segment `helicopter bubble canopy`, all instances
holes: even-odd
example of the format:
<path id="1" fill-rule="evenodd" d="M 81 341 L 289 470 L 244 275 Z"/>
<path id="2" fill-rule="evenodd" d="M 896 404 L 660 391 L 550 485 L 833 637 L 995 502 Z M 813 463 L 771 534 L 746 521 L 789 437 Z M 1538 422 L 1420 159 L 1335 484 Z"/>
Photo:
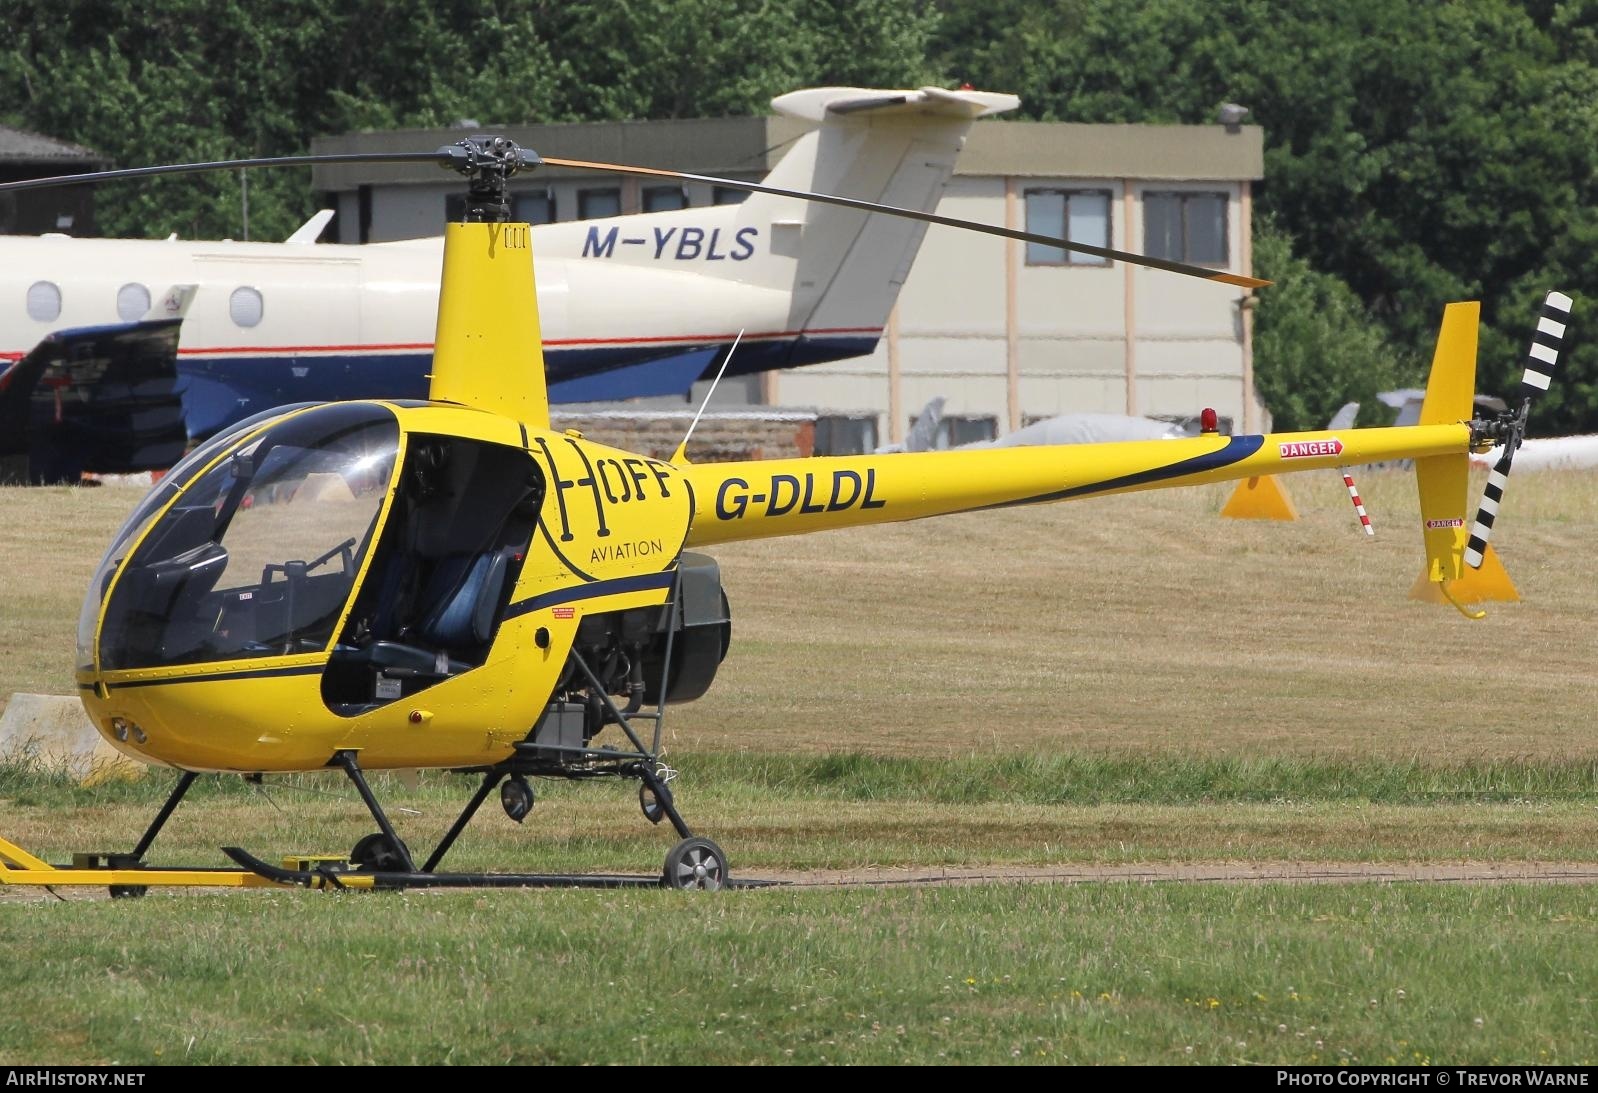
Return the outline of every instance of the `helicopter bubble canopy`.
<path id="1" fill-rule="evenodd" d="M 110 584 L 99 633 L 98 666 L 103 671 L 161 667 L 319 652 L 329 645 L 373 536 L 396 466 L 401 431 L 394 411 L 379 403 L 345 403 L 321 406 L 284 416 L 264 429 L 243 427 L 184 469 L 190 479 L 154 493 L 134 516 L 107 561 L 148 522 L 149 528 Z M 97 613 L 106 577 L 96 574 L 83 615 Z"/>
<path id="2" fill-rule="evenodd" d="M 275 407 L 255 414 L 216 434 L 194 448 L 158 480 L 122 524 L 96 568 L 83 603 L 77 627 L 77 664 L 80 670 L 92 670 L 94 665 L 94 639 L 101 606 L 112 577 L 125 557 L 129 547 L 139 541 L 148 525 L 189 482 L 224 450 L 270 421 L 285 417 L 319 403 L 305 402 Z"/>

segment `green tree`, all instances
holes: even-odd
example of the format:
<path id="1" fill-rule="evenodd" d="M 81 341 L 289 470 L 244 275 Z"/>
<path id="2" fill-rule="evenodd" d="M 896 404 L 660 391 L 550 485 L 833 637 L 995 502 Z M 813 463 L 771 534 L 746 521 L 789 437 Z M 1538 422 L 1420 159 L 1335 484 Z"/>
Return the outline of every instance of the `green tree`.
<path id="1" fill-rule="evenodd" d="M 1402 358 L 1371 319 L 1356 295 L 1336 276 L 1316 271 L 1293 253 L 1293 239 L 1268 218 L 1261 218 L 1255 225 L 1255 270 L 1276 284 L 1257 295 L 1254 344 L 1255 375 L 1259 394 L 1273 415 L 1273 428 L 1290 431 L 1324 428 L 1330 417 L 1347 401 L 1361 402 L 1360 424 L 1387 423 L 1392 418 L 1376 399 L 1377 393 L 1397 385 L 1401 377 L 1413 373 L 1412 363 Z"/>
<path id="2" fill-rule="evenodd" d="M 916 85 L 931 75 L 925 56 L 938 16 L 917 0 L 739 0 L 623 0 L 556 3 L 545 0 L 436 0 L 424 5 L 382 0 L 288 0 L 268 5 L 235 0 L 174 0 L 155 8 L 125 0 L 12 0 L 1 10 L 0 95 L 12 123 L 89 145 L 124 165 L 302 153 L 315 135 L 365 128 L 439 126 L 470 116 L 486 125 L 524 122 L 732 115 L 762 111 L 770 97 L 805 85 L 854 82 Z M 98 203 L 102 231 L 112 235 L 238 235 L 241 231 L 239 178 L 231 175 L 129 184 Z M 304 172 L 258 170 L 250 175 L 251 233 L 280 237 L 313 210 Z"/>
<path id="3" fill-rule="evenodd" d="M 9 121 L 96 148 L 121 165 L 304 153 L 312 136 L 366 126 L 439 125 L 469 115 L 492 121 L 561 120 L 555 105 L 564 72 L 539 32 L 542 5 L 521 0 L 456 0 L 419 7 L 382 0 L 293 0 L 265 6 L 236 0 L 176 0 L 155 8 L 120 0 L 56 4 L 40 0 L 13 0 L 4 8 L 8 46 L 0 48 L 0 100 L 10 104 Z M 237 235 L 242 229 L 237 175 L 120 184 L 116 193 L 97 202 L 102 229 L 111 235 Z M 310 214 L 313 199 L 304 171 L 256 171 L 250 178 L 251 230 L 257 236 L 281 236 Z"/>
<path id="4" fill-rule="evenodd" d="M 1598 216 L 1598 8 L 1591 4 L 1503 0 L 1399 6 L 1380 0 L 1302 0 L 1288 8 L 1245 0 L 1067 0 L 1043 6 L 1011 0 L 946 0 L 934 57 L 950 72 L 983 86 L 1018 92 L 1032 117 L 1080 121 L 1209 123 L 1221 101 L 1243 102 L 1265 131 L 1266 169 L 1256 208 L 1277 218 L 1308 267 L 1345 281 L 1409 362 L 1426 359 L 1444 302 L 1477 297 L 1485 304 L 1480 389 L 1503 394 L 1513 389 L 1541 290 L 1560 286 L 1582 301 L 1598 299 L 1598 265 L 1590 260 Z M 1538 430 L 1598 430 L 1598 345 L 1576 342 L 1567 357 L 1568 376 L 1539 408 Z"/>

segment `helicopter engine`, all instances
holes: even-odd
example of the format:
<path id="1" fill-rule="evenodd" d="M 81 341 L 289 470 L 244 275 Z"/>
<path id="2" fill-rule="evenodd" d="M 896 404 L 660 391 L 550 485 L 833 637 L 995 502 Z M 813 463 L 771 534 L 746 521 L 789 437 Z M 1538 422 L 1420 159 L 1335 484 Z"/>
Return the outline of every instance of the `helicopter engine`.
<path id="1" fill-rule="evenodd" d="M 731 643 L 731 616 L 716 560 L 706 555 L 685 551 L 679 559 L 680 589 L 673 603 L 662 606 L 594 614 L 581 619 L 573 645 L 609 695 L 627 698 L 621 712 L 629 715 L 648 705 L 692 701 L 707 692 Z M 584 744 L 614 719 L 589 680 L 571 665 L 556 688 L 555 702 L 582 706 Z"/>

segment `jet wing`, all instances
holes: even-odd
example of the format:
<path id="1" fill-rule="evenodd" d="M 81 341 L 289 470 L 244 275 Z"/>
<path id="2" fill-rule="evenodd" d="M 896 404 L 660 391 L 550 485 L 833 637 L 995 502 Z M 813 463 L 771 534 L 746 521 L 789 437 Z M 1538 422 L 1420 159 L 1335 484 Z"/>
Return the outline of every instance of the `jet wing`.
<path id="1" fill-rule="evenodd" d="M 549 383 L 549 399 L 552 404 L 565 404 L 659 396 L 685 396 L 724 348 L 718 345 L 681 351 L 639 363 Z"/>
<path id="2" fill-rule="evenodd" d="M 84 472 L 123 473 L 171 467 L 181 456 L 187 444 L 176 363 L 181 317 L 170 318 L 59 330 L 47 335 L 32 350 L 0 371 L 0 466 L 6 478 L 38 482 L 75 481 Z"/>

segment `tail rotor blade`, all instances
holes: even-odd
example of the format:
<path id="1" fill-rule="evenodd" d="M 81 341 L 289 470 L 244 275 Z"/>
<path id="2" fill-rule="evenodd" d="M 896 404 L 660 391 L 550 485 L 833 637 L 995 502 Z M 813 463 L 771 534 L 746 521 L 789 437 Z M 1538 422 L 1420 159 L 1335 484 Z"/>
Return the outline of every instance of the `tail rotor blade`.
<path id="1" fill-rule="evenodd" d="M 1556 372 L 1573 302 L 1568 295 L 1554 290 L 1545 299 L 1528 353 L 1519 392 L 1520 408 L 1509 421 L 1503 439 L 1503 452 L 1490 473 L 1464 553 L 1464 561 L 1474 570 L 1482 566 L 1493 527 L 1504 497 L 1515 451 L 1521 443 L 1531 403 L 1549 388 Z"/>
<path id="2" fill-rule="evenodd" d="M 1550 292 L 1545 300 L 1528 355 L 1520 389 L 1521 399 L 1533 399 L 1547 390 L 1557 369 L 1559 357 L 1568 323 L 1572 301 L 1569 296 L 1559 292 Z"/>
<path id="3" fill-rule="evenodd" d="M 1464 555 L 1465 563 L 1473 569 L 1479 569 L 1483 564 L 1485 553 L 1504 493 L 1512 463 L 1513 448 L 1506 444 L 1504 453 L 1491 471 L 1472 528 Z"/>

